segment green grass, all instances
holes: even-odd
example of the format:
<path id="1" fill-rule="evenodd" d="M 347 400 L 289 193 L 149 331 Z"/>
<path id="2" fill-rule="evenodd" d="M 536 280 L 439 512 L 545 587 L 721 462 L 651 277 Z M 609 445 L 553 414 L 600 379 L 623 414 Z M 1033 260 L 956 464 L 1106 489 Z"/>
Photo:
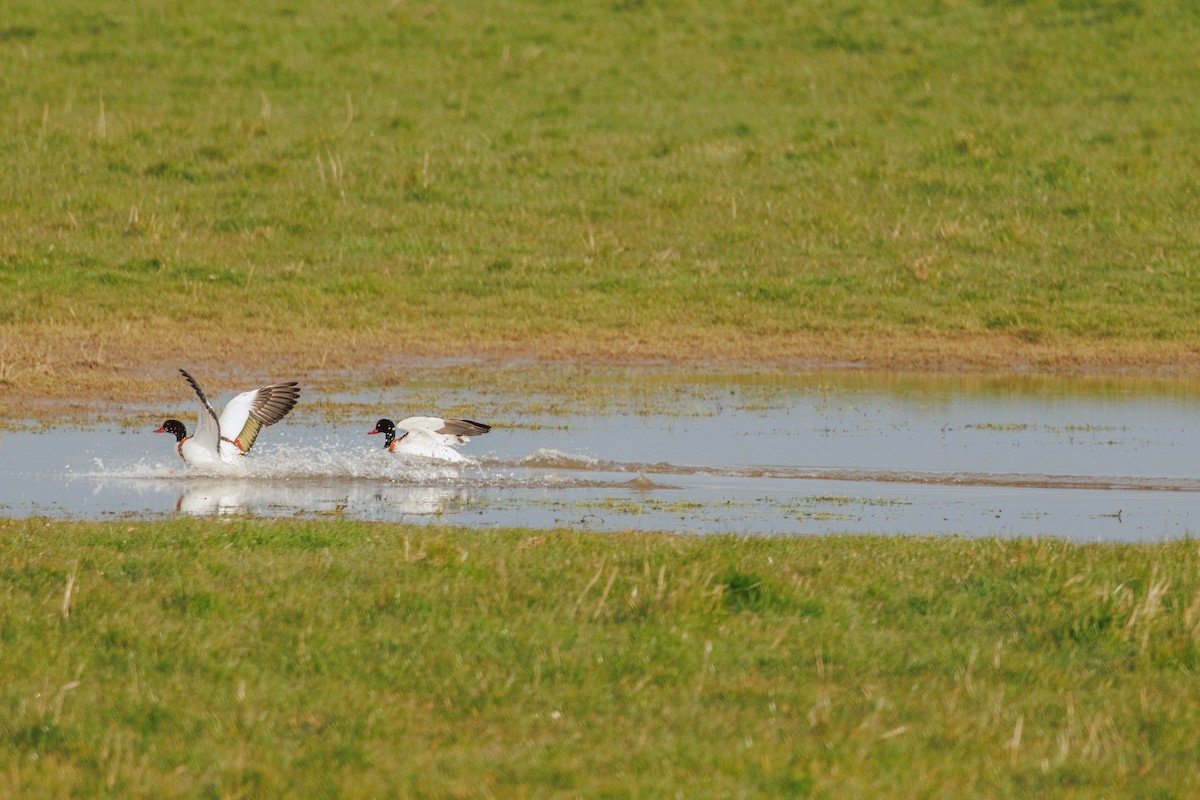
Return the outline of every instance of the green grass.
<path id="1" fill-rule="evenodd" d="M 561 339 L 650 338 L 679 344 L 826 333 L 1011 335 L 1030 340 L 1200 344 L 1200 290 L 1192 270 L 1200 255 L 1200 117 L 1195 112 L 1200 13 L 1194 3 L 1127 1 L 727 3 L 631 0 L 588 4 L 536 3 L 139 3 L 45 4 L 14 0 L 0 23 L 0 157 L 5 165 L 5 215 L 0 237 L 0 324 L 13 331 L 60 325 L 108 329 L 127 321 L 162 330 L 324 331 L 347 337 L 401 335 L 463 345 Z"/>
<path id="2" fill-rule="evenodd" d="M 10 3 L 0 19 L 0 385 L 128 370 L 141 348 L 251 341 L 232 368 L 269 365 L 280 342 L 376 341 L 385 372 L 396 354 L 520 351 L 532 343 L 660 342 L 684 359 L 720 343 L 846 333 L 888 344 L 925 333 L 1103 344 L 1200 346 L 1200 177 L 1196 4 L 1134 0 L 767 2 L 440 3 Z M 0 521 L 0 795 L 138 797 L 343 796 L 976 796 L 1183 797 L 1195 795 L 1200 574 L 1194 542 L 1141 546 L 909 539 L 744 539 L 444 530 L 342 523 L 192 522 L 79 524 Z M 78 361 L 52 358 L 54 336 L 71 334 Z"/>
<path id="3" fill-rule="evenodd" d="M 1200 561 L 1194 541 L 1135 546 L 910 538 L 692 538 L 661 535 L 459 530 L 372 524 L 199 520 L 73 524 L 10 520 L 0 524 L 0 795 L 139 797 L 639 796 L 1186 797 L 1197 794 Z"/>

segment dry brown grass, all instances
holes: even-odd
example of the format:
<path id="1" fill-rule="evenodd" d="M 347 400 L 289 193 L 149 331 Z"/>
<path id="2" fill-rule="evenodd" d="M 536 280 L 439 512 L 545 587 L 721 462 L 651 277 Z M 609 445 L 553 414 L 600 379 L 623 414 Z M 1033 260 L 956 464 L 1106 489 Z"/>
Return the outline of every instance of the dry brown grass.
<path id="1" fill-rule="evenodd" d="M 1170 342 L 1028 341 L 1003 333 L 981 335 L 913 334 L 861 335 L 813 334 L 706 337 L 693 331 L 664 332 L 654 339 L 614 334 L 581 337 L 551 333 L 522 341 L 474 340 L 468 345 L 407 325 L 380 332 L 353 334 L 316 330 L 230 336 L 218 330 L 195 330 L 182 340 L 174 326 L 145 323 L 100 330 L 58 325 L 0 332 L 0 413 L 7 419 L 61 419 L 94 416 L 97 410 L 134 403 L 175 402 L 181 398 L 174 371 L 181 366 L 206 372 L 213 389 L 226 390 L 257 380 L 302 378 L 317 391 L 333 389 L 378 373 L 399 372 L 434 361 L 469 361 L 484 365 L 557 364 L 660 366 L 730 370 L 848 368 L 853 369 L 1066 374 L 1117 372 L 1124 374 L 1179 375 L 1200 370 L 1200 355 L 1188 347 Z"/>

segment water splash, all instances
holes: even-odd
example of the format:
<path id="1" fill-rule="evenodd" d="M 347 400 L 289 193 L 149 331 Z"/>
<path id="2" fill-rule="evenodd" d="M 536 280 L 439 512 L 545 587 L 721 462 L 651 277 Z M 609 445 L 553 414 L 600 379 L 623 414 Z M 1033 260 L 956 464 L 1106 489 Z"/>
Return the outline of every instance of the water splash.
<path id="1" fill-rule="evenodd" d="M 390 452 L 381 448 L 349 449 L 324 446 L 296 446 L 284 444 L 246 457 L 233 473 L 222 467 L 192 467 L 177 459 L 146 458 L 122 462 L 93 458 L 91 469 L 68 470 L 66 477 L 101 482 L 127 482 L 147 488 L 154 483 L 175 484 L 181 482 L 207 486 L 206 493 L 234 497 L 245 490 L 234 490 L 238 486 L 267 485 L 282 487 L 292 484 L 313 487 L 354 483 L 378 484 L 383 483 L 420 487 L 561 488 L 610 487 L 621 483 L 577 473 L 626 472 L 623 466 L 557 451 L 550 455 L 540 450 L 515 460 L 486 459 L 451 463 L 422 456 Z M 239 505 L 234 501 L 214 500 L 218 508 Z"/>
<path id="2" fill-rule="evenodd" d="M 392 453 L 380 448 L 350 450 L 319 446 L 280 445 L 267 452 L 250 455 L 234 473 L 221 468 L 196 468 L 177 460 L 147 459 L 109 465 L 102 457 L 92 457 L 93 469 L 68 472 L 67 477 L 97 480 L 174 481 L 205 478 L 247 482 L 384 482 L 417 486 L 468 486 L 552 488 L 623 486 L 629 488 L 674 488 L 647 480 L 646 476 L 703 476 L 750 479 L 922 484 L 928 485 L 1132 491 L 1200 492 L 1200 480 L 1187 478 L 1123 477 L 1068 475 L 908 471 L 806 467 L 721 467 L 605 460 L 544 447 L 516 459 L 482 458 L 453 463 L 407 454 Z M 640 477 L 613 481 L 589 476 L 631 474 Z"/>
<path id="3" fill-rule="evenodd" d="M 521 466 L 543 468 L 592 469 L 607 466 L 607 462 L 602 462 L 596 458 L 588 456 L 568 453 L 558 449 L 548 448 L 539 448 L 525 457 L 518 459 L 515 463 Z"/>

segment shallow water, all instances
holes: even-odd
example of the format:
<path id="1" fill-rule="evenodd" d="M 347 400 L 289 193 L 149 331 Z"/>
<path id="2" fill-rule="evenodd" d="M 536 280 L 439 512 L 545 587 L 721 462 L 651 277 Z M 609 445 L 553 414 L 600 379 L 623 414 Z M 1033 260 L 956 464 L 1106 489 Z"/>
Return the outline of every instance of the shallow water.
<path id="1" fill-rule="evenodd" d="M 577 414 L 565 410 L 561 398 L 532 396 L 519 400 L 534 411 L 506 421 L 488 410 L 502 405 L 461 385 L 446 392 L 455 404 L 480 409 L 473 417 L 497 426 L 462 449 L 477 461 L 462 468 L 394 457 L 365 434 L 375 422 L 323 424 L 300 408 L 284 422 L 264 431 L 248 461 L 249 476 L 235 479 L 200 475 L 182 465 L 169 438 L 148 433 L 162 421 L 148 418 L 144 429 L 17 431 L 0 434 L 0 514 L 91 519 L 185 513 L 423 521 L 440 524 L 783 534 L 865 533 L 1053 536 L 1075 540 L 1139 541 L 1179 538 L 1200 530 L 1199 406 L 1187 385 L 1135 381 L 927 379 L 816 374 L 772 380 L 683 378 L 630 388 L 631 401 Z M 411 394 L 400 387 L 334 396 L 332 401 L 392 410 L 395 417 L 439 410 L 409 407 Z M 637 381 L 624 372 L 609 379 Z"/>

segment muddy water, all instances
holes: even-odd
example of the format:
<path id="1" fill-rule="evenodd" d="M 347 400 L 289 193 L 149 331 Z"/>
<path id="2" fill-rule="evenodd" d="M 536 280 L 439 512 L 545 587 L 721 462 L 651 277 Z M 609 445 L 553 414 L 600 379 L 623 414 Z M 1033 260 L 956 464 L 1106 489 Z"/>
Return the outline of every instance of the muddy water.
<path id="1" fill-rule="evenodd" d="M 302 409 L 261 436 L 245 479 L 199 475 L 180 462 L 168 437 L 149 434 L 162 420 L 148 417 L 143 428 L 6 432 L 0 438 L 0 514 L 92 519 L 180 514 L 238 514 L 420 521 L 437 524 L 786 534 L 860 533 L 1052 536 L 1077 540 L 1137 541 L 1179 538 L 1200 530 L 1200 404 L 1187 384 L 1131 380 L 961 379 L 829 374 L 745 378 L 713 376 L 662 378 L 641 386 L 637 372 L 603 376 L 618 385 L 606 403 L 579 411 L 554 393 L 502 398 L 461 386 L 448 388 L 445 398 L 497 427 L 462 448 L 475 462 L 461 467 L 395 457 L 364 433 L 374 424 L 374 412 L 348 422 L 324 423 Z M 417 394 L 401 387 L 336 396 L 332 402 L 387 411 L 396 417 L 440 409 L 411 406 Z"/>

